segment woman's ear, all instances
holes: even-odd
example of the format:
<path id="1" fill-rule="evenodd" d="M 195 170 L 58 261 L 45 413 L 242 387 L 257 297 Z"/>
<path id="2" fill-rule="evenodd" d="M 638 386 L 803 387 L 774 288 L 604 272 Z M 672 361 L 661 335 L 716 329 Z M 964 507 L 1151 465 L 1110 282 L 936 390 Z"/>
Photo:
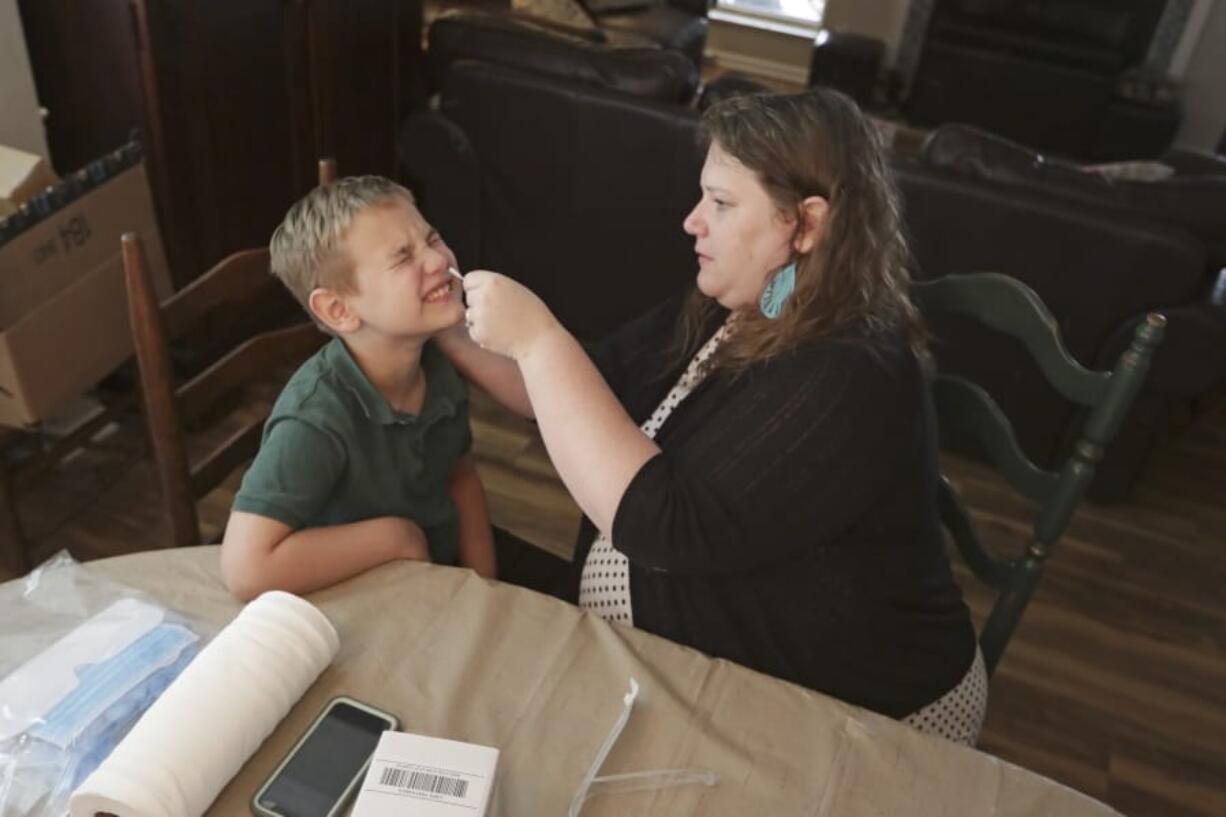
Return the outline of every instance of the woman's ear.
<path id="1" fill-rule="evenodd" d="M 352 311 L 342 295 L 334 290 L 320 287 L 313 290 L 309 295 L 308 304 L 311 312 L 317 319 L 336 334 L 344 334 L 355 330 L 361 326 L 361 319 Z"/>
<path id="2" fill-rule="evenodd" d="M 828 214 L 829 206 L 827 199 L 819 196 L 811 196 L 800 202 L 799 213 L 800 225 L 793 242 L 795 250 L 800 254 L 807 254 L 815 248 L 824 233 Z"/>

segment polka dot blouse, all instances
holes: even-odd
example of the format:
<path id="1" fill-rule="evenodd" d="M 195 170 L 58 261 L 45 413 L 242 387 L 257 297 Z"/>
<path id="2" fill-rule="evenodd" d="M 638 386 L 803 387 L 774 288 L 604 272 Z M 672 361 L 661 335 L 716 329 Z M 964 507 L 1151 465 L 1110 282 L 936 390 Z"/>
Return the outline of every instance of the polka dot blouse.
<path id="1" fill-rule="evenodd" d="M 578 605 L 610 621 L 633 625 L 633 612 L 631 602 L 628 563 L 626 556 L 617 549 L 607 533 L 599 532 L 593 541 L 581 574 Z M 730 324 L 726 322 L 695 355 L 677 382 L 641 427 L 642 432 L 653 439 L 671 413 L 702 381 L 705 374 L 704 365 L 728 334 Z"/>

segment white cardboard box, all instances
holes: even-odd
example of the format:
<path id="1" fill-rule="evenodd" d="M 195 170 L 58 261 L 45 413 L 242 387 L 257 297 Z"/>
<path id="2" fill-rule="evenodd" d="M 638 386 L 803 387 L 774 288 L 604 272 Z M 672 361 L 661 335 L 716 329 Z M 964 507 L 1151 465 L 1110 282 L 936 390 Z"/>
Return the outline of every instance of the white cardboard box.
<path id="1" fill-rule="evenodd" d="M 383 733 L 361 787 L 351 817 L 485 817 L 494 783 L 499 750 L 491 747 L 407 733 L 389 731 Z"/>

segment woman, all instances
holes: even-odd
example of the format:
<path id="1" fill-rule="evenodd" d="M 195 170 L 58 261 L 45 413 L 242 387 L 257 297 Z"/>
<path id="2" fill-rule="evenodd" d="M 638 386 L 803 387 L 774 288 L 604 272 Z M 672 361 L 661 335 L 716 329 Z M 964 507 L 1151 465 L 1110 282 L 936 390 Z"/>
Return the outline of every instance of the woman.
<path id="1" fill-rule="evenodd" d="M 944 554 L 935 502 L 937 470 L 933 422 L 921 365 L 924 330 L 907 294 L 906 253 L 895 194 L 876 132 L 849 99 L 835 92 L 817 89 L 803 95 L 736 96 L 711 108 L 701 123 L 709 144 L 701 179 L 701 198 L 682 226 L 695 240 L 697 287 L 684 302 L 665 304 L 616 333 L 590 358 L 532 293 L 504 276 L 480 270 L 465 276 L 468 332 L 452 332 L 441 343 L 460 369 L 512 409 L 535 419 L 558 473 L 587 516 L 576 551 L 579 603 L 591 611 L 972 744 L 977 736 L 986 702 L 986 678 L 968 615 Z"/>

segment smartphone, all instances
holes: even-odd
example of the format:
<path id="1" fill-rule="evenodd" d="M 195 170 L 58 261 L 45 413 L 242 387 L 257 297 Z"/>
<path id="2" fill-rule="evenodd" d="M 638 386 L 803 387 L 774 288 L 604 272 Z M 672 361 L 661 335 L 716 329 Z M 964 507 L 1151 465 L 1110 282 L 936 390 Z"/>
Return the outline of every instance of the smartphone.
<path id="1" fill-rule="evenodd" d="M 382 733 L 399 727 L 395 716 L 345 696 L 337 696 L 328 704 L 252 798 L 252 812 L 259 817 L 333 817 L 339 815 L 360 784 Z"/>

